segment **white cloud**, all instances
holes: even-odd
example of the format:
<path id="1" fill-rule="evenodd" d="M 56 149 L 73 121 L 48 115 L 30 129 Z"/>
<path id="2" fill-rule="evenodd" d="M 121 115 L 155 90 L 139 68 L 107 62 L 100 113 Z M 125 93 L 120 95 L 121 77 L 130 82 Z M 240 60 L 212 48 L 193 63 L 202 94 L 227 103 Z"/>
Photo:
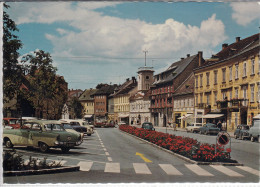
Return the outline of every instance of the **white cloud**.
<path id="1" fill-rule="evenodd" d="M 138 66 L 143 65 L 143 59 L 138 59 L 144 57 L 143 50 L 148 49 L 148 58 L 160 58 L 155 62 L 159 70 L 158 63 L 164 69 L 171 63 L 188 54 L 194 55 L 199 51 L 204 51 L 204 56 L 211 57 L 211 50 L 226 39 L 224 25 L 221 21 L 216 19 L 215 13 L 207 19 L 202 21 L 200 26 L 186 25 L 169 17 L 164 23 L 158 24 L 153 24 L 137 19 L 123 19 L 118 17 L 106 16 L 94 10 L 98 8 L 103 8 L 107 6 L 115 6 L 117 3 L 91 3 L 87 2 L 81 3 L 58 3 L 17 3 L 16 6 L 12 6 L 12 16 L 17 24 L 34 23 L 38 23 L 49 24 L 59 22 L 67 24 L 74 29 L 67 28 L 56 28 L 57 34 L 46 33 L 45 37 L 52 42 L 53 46 L 52 56 L 55 57 L 87 57 L 82 59 L 70 59 L 64 60 L 61 58 L 55 58 L 55 63 L 61 66 L 59 68 L 63 73 L 67 70 L 67 73 L 71 72 L 72 66 L 71 61 L 77 62 L 85 67 L 77 71 L 88 71 L 88 77 L 96 76 L 95 70 L 88 67 L 97 66 L 101 64 L 110 63 L 112 69 L 102 74 L 109 76 L 108 73 L 118 74 L 122 73 L 122 66 L 118 67 L 118 63 L 124 63 L 124 69 L 125 75 L 130 73 L 134 76 Z M 126 57 L 131 59 L 122 59 L 119 57 Z M 102 68 L 109 68 L 105 64 Z M 119 77 L 111 79 L 116 81 Z M 66 68 L 60 64 L 66 64 Z M 86 68 L 83 64 L 89 64 Z"/>
<path id="2" fill-rule="evenodd" d="M 237 23 L 237 24 L 245 26 L 249 24 L 251 22 L 255 20 L 260 20 L 260 4 L 257 2 L 234 2 L 230 4 L 233 10 L 232 17 Z"/>

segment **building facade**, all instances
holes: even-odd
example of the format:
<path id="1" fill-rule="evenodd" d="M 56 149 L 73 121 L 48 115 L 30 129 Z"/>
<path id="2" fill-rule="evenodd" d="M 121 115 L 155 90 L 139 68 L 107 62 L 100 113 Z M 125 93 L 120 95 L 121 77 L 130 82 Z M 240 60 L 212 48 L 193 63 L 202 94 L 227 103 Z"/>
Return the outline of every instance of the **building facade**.
<path id="1" fill-rule="evenodd" d="M 137 82 L 134 76 L 132 79 L 127 79 L 126 82 L 121 85 L 115 93 L 110 96 L 114 98 L 114 120 L 117 122 L 125 122 L 127 125 L 129 122 L 130 102 L 129 99 L 135 91 L 137 88 Z"/>
<path id="2" fill-rule="evenodd" d="M 174 114 L 173 110 L 173 106 L 174 100 L 173 95 L 175 91 L 183 82 L 183 81 L 187 79 L 187 75 L 189 76 L 197 66 L 205 60 L 202 57 L 202 52 L 200 52 L 196 55 L 191 56 L 188 54 L 186 58 L 183 58 L 179 61 L 173 63 L 167 70 L 160 73 L 154 76 L 155 81 L 151 87 L 151 115 L 152 121 L 156 126 L 160 126 L 164 127 L 175 124 L 179 127 L 181 126 L 180 121 L 177 119 L 181 117 L 181 113 L 176 113 Z"/>
<path id="3" fill-rule="evenodd" d="M 174 104 L 173 107 L 173 116 L 182 116 L 175 119 L 175 120 L 178 125 L 179 123 L 181 128 L 186 128 L 188 123 L 195 123 L 195 121 L 187 121 L 186 119 L 190 117 L 192 117 L 192 119 L 196 119 L 194 117 L 194 75 L 192 72 L 189 77 L 185 80 L 183 82 L 175 91 L 173 95 Z"/>
<path id="4" fill-rule="evenodd" d="M 235 42 L 229 45 L 224 43 L 222 46 L 222 50 L 195 70 L 195 107 L 197 108 L 204 109 L 206 114 L 217 113 L 223 116 L 220 118 L 225 125 L 224 128 L 228 131 L 233 131 L 238 124 L 246 124 L 251 125 L 253 117 L 260 113 L 260 72 L 259 49 L 259 34 L 257 34 L 241 40 L 238 36 Z"/>
<path id="5" fill-rule="evenodd" d="M 83 107 L 84 107 L 84 111 L 83 118 L 90 123 L 93 123 L 94 121 L 94 98 L 90 96 L 96 93 L 97 89 L 94 89 L 90 88 L 92 89 L 87 89 L 80 95 L 79 100 Z"/>

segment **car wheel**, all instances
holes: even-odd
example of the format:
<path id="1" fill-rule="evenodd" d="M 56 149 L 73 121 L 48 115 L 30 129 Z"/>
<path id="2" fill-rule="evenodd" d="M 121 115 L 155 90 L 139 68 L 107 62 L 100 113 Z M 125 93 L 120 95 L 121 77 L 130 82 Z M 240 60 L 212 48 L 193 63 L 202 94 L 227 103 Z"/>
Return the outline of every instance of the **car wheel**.
<path id="1" fill-rule="evenodd" d="M 203 133 L 206 135 L 209 133 L 206 131 Z"/>
<path id="2" fill-rule="evenodd" d="M 239 139 L 242 140 L 243 140 L 243 138 L 242 134 L 240 134 Z"/>
<path id="3" fill-rule="evenodd" d="M 71 148 L 63 147 L 62 146 L 61 151 L 64 153 L 68 153 L 70 149 Z"/>
<path id="4" fill-rule="evenodd" d="M 9 140 L 6 140 L 5 144 L 6 148 L 12 148 L 13 146 L 12 142 L 8 139 Z"/>
<path id="5" fill-rule="evenodd" d="M 234 138 L 237 139 L 239 137 L 236 135 L 234 135 Z"/>
<path id="6" fill-rule="evenodd" d="M 48 145 L 44 143 L 40 143 L 39 147 L 41 152 L 45 153 L 46 152 L 49 150 L 49 146 Z"/>
<path id="7" fill-rule="evenodd" d="M 199 134 L 202 134 L 202 131 L 199 131 Z"/>
<path id="8" fill-rule="evenodd" d="M 250 139 L 252 143 L 253 141 L 254 143 L 254 137 L 252 135 Z"/>

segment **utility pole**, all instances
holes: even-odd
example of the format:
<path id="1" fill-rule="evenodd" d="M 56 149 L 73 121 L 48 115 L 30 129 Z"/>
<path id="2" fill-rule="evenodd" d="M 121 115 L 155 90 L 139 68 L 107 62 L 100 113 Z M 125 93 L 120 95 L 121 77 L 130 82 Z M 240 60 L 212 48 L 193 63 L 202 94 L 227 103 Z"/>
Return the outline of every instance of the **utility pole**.
<path id="1" fill-rule="evenodd" d="M 142 51 L 145 53 L 145 67 L 146 65 L 146 53 L 148 53 L 148 51 L 146 50 Z"/>

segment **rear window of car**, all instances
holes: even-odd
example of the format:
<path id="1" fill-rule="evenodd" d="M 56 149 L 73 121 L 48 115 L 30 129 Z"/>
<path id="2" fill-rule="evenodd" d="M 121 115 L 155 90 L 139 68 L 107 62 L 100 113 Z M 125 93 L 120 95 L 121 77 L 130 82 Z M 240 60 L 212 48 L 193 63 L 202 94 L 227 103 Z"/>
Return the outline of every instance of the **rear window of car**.
<path id="1" fill-rule="evenodd" d="M 80 126 L 80 123 L 78 122 L 70 122 L 70 125 L 73 126 Z"/>
<path id="2" fill-rule="evenodd" d="M 9 122 L 9 124 L 20 124 L 19 120 L 17 119 L 10 119 Z"/>
<path id="3" fill-rule="evenodd" d="M 64 131 L 64 128 L 59 124 L 46 124 L 45 127 L 46 130 L 49 131 Z"/>

